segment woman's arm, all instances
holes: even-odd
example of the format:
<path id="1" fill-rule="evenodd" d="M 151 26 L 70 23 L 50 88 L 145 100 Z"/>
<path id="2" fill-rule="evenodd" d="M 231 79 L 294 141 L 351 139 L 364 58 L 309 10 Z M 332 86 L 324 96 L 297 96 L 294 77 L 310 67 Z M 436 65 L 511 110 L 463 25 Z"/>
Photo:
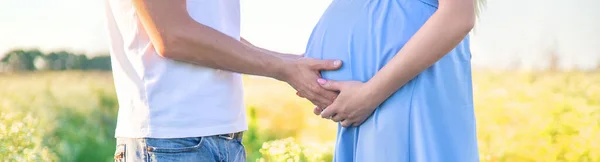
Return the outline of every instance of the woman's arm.
<path id="1" fill-rule="evenodd" d="M 333 117 L 334 122 L 343 120 L 342 125 L 346 126 L 360 124 L 373 112 L 375 108 L 401 87 L 416 76 L 439 60 L 459 44 L 474 26 L 475 17 L 473 0 L 439 0 L 439 8 L 420 29 L 386 65 L 372 78 L 367 83 L 326 81 L 322 79 L 318 81 L 324 87 L 331 90 L 339 90 L 340 94 L 334 103 L 328 107 L 321 113 L 322 117 Z"/>
<path id="2" fill-rule="evenodd" d="M 439 60 L 457 46 L 471 30 L 474 24 L 474 17 L 473 0 L 439 0 L 440 8 L 406 44 L 389 63 L 382 68 L 373 78 L 369 80 L 365 86 L 373 92 L 378 92 L 373 94 L 372 99 L 378 101 L 382 102 L 401 87 L 416 76 Z"/>

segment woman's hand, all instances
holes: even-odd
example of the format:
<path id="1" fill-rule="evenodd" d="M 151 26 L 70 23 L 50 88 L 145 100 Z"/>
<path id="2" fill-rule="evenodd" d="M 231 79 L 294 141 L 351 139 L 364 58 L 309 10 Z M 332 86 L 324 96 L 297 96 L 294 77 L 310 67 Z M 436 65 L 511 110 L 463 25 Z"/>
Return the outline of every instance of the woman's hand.
<path id="1" fill-rule="evenodd" d="M 339 91 L 340 93 L 333 103 L 324 109 L 321 113 L 321 117 L 330 119 L 336 122 L 341 122 L 342 127 L 358 126 L 364 122 L 373 112 L 380 103 L 369 98 L 370 92 L 364 85 L 364 83 L 356 81 L 334 81 L 322 79 L 318 79 L 317 82 L 325 89 L 333 91 Z"/>

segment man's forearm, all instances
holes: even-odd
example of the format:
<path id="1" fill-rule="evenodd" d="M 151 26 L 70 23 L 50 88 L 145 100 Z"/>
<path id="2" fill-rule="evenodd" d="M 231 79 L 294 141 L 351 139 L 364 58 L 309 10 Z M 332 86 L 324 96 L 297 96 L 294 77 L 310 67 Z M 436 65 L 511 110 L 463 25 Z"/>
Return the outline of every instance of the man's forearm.
<path id="1" fill-rule="evenodd" d="M 292 59 L 302 57 L 302 55 L 286 54 L 273 51 L 256 46 L 248 41 L 242 37 L 240 40 L 243 44 L 257 49 L 258 50 L 263 52 L 264 53 L 270 54 L 278 57 L 285 58 L 290 58 Z"/>
<path id="2" fill-rule="evenodd" d="M 244 45 L 237 40 L 223 33 L 205 25 L 199 23 L 190 16 L 187 11 L 187 2 L 184 0 L 165 1 L 161 0 L 132 0 L 137 16 L 151 40 L 154 48 L 160 56 L 175 60 L 212 68 L 225 70 L 234 72 L 273 77 L 279 79 L 280 72 L 286 61 L 282 58 L 264 53 L 254 48 Z"/>
<path id="3" fill-rule="evenodd" d="M 247 74 L 265 76 L 280 79 L 280 72 L 285 61 L 284 57 L 266 53 L 257 48 L 251 46 L 245 45 L 239 41 L 224 34 L 216 30 L 201 24 L 189 24 L 179 30 L 173 35 L 174 39 L 166 48 L 161 55 L 167 58 L 197 65 L 218 69 Z"/>
<path id="4" fill-rule="evenodd" d="M 320 87 L 315 81 L 319 76 L 319 70 L 337 70 L 341 65 L 341 61 L 323 60 L 295 57 L 288 57 L 291 55 L 282 55 L 249 45 L 245 45 L 238 40 L 194 20 L 187 11 L 187 0 L 132 0 L 136 15 L 149 37 L 155 50 L 160 56 L 171 59 L 201 66 L 241 73 L 265 76 L 284 81 L 301 93 L 305 93 L 306 98 L 320 107 L 327 107 L 337 95 Z M 240 26 L 231 26 L 235 28 Z"/>

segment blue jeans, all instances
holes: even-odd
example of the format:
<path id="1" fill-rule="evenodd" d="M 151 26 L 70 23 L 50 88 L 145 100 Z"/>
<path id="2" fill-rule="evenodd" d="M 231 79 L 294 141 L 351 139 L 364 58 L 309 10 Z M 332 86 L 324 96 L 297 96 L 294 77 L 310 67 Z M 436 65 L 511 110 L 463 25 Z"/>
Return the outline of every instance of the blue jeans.
<path id="1" fill-rule="evenodd" d="M 115 154 L 115 162 L 246 162 L 245 152 L 241 137 L 230 139 L 219 136 L 208 136 L 206 137 L 176 138 L 167 138 L 163 139 L 153 138 L 117 138 L 117 146 Z"/>

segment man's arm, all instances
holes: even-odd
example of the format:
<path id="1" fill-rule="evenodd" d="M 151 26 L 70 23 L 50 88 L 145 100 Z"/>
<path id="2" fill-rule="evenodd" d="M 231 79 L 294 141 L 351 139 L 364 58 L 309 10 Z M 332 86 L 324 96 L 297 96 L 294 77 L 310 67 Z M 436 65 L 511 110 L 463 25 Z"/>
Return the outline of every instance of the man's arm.
<path id="1" fill-rule="evenodd" d="M 155 49 L 160 56 L 171 59 L 201 66 L 241 73 L 271 77 L 280 80 L 287 82 L 298 91 L 307 94 L 306 98 L 319 106 L 328 106 L 338 94 L 325 90 L 313 81 L 318 78 L 319 70 L 334 70 L 339 68 L 342 63 L 334 63 L 334 61 L 325 61 L 310 59 L 283 57 L 277 55 L 266 53 L 261 49 L 246 45 L 237 40 L 226 35 L 212 28 L 199 23 L 192 19 L 187 12 L 186 4 L 186 0 L 134 0 L 133 3 L 135 7 L 137 15 L 150 38 Z"/>
<path id="2" fill-rule="evenodd" d="M 256 46 L 248 41 L 242 37 L 240 40 L 243 44 L 257 49 L 258 50 L 263 52 L 264 53 L 270 54 L 274 56 L 276 56 L 282 58 L 287 58 L 294 59 L 302 57 L 303 55 L 286 54 L 273 51 Z"/>
<path id="3" fill-rule="evenodd" d="M 190 17 L 187 11 L 185 0 L 134 0 L 137 15 L 149 35 L 154 47 L 160 56 L 171 59 L 208 67 L 249 74 L 265 76 L 281 79 L 282 76 L 280 68 L 282 70 L 285 62 L 282 58 L 265 54 L 258 50 L 242 44 L 237 40 L 226 35 L 221 32 L 197 22 Z"/>

